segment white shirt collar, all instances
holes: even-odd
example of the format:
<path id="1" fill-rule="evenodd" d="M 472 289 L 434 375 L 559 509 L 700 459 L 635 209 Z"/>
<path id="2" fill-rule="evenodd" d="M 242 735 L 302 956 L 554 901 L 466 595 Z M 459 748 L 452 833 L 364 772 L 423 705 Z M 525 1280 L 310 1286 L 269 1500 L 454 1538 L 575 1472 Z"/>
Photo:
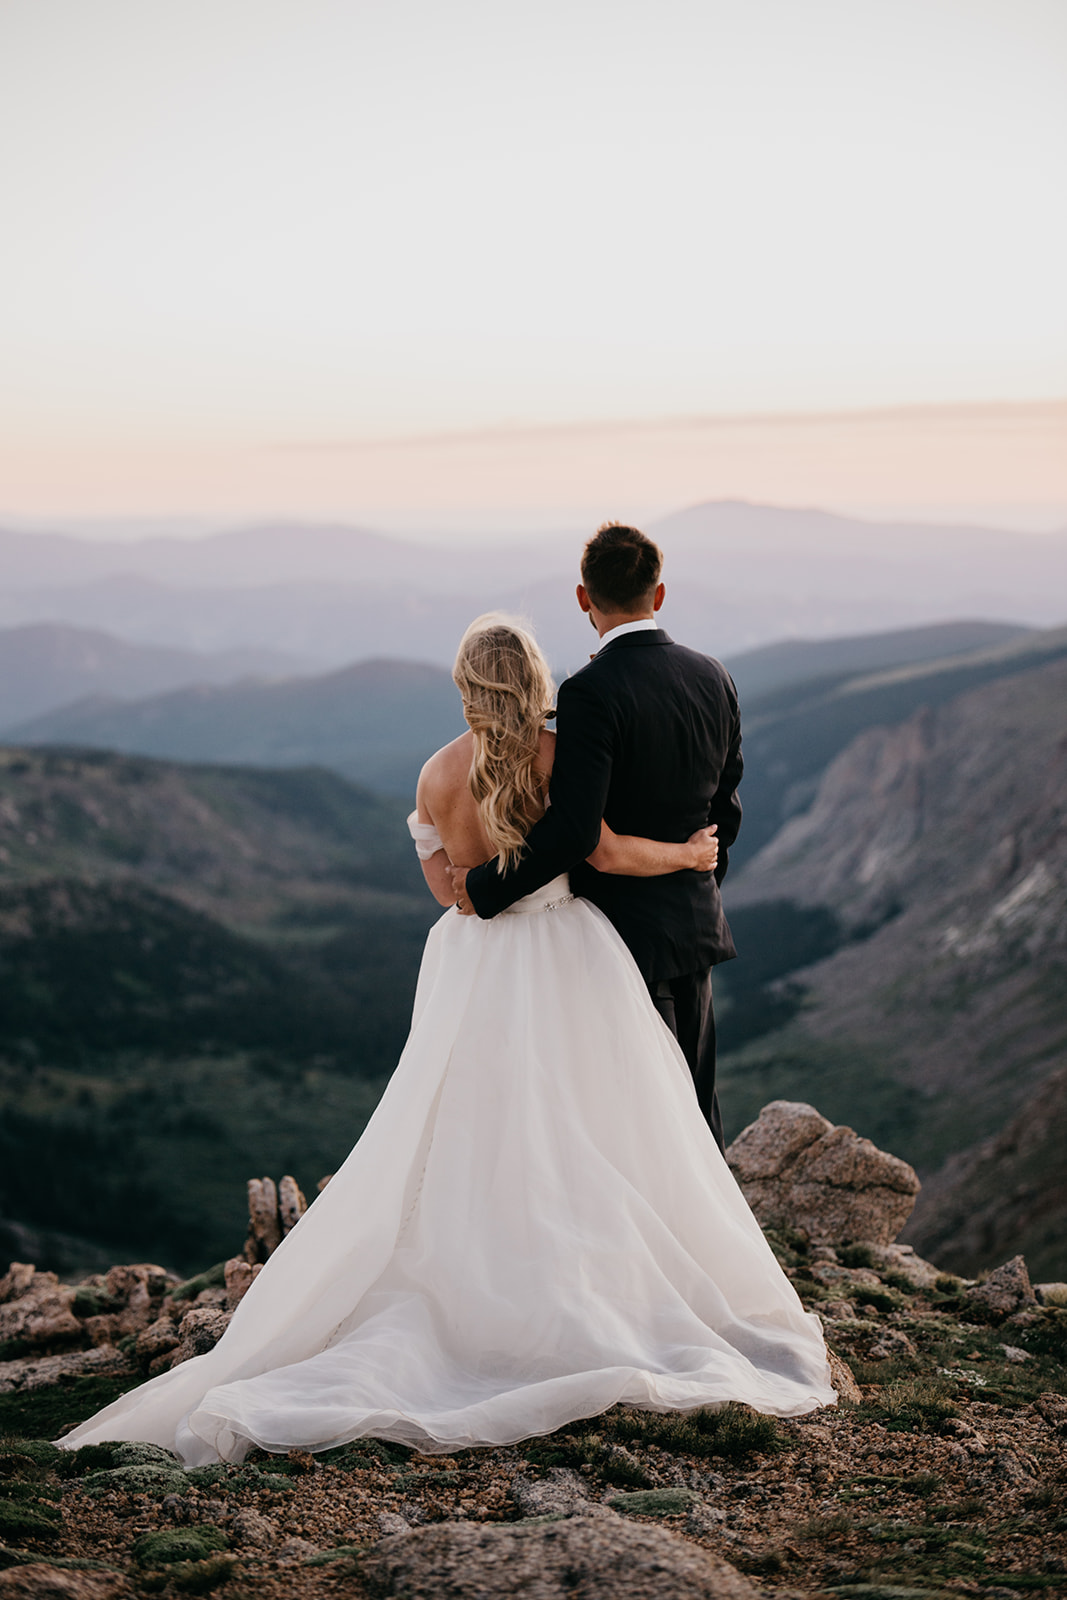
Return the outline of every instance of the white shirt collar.
<path id="1" fill-rule="evenodd" d="M 605 633 L 601 638 L 598 653 L 611 641 L 626 634 L 649 630 L 657 630 L 659 626 L 658 622 L 653 618 L 644 618 L 619 625 Z"/>

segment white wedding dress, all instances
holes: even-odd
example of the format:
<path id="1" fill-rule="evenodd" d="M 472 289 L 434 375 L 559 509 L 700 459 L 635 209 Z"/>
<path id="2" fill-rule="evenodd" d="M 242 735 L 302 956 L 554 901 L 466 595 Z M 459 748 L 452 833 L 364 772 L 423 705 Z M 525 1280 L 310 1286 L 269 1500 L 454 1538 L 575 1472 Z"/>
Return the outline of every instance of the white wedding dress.
<path id="1" fill-rule="evenodd" d="M 607 919 L 560 878 L 490 922 L 446 912 L 431 931 L 423 957 L 409 1039 L 381 1102 L 350 1156 L 258 1275 L 216 1348 L 146 1382 L 62 1438 L 64 1448 L 107 1439 L 151 1441 L 175 1449 L 187 1465 L 242 1458 L 249 1448 L 323 1450 L 365 1435 L 394 1440 L 427 1453 L 510 1443 L 601 1412 L 617 1402 L 658 1411 L 744 1402 L 762 1412 L 790 1416 L 835 1402 L 821 1330 L 779 1267 L 702 1117 L 681 1051 L 655 1011 L 631 955 Z"/>

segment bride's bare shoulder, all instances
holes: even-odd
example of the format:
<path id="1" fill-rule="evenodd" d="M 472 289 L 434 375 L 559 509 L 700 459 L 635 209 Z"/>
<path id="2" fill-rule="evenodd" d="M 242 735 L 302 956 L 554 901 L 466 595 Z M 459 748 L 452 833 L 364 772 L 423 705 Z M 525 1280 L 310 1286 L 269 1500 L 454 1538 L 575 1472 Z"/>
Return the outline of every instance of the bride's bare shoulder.
<path id="1" fill-rule="evenodd" d="M 473 746 L 473 736 L 469 730 L 433 754 L 422 767 L 418 783 L 419 794 L 428 796 L 455 788 L 459 784 L 465 785 L 471 762 Z"/>

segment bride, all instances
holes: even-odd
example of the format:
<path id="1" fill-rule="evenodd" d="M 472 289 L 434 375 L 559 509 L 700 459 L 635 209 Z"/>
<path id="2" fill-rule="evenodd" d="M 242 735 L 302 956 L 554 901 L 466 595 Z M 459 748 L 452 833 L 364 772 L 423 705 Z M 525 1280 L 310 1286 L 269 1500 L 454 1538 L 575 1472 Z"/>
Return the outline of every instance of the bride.
<path id="1" fill-rule="evenodd" d="M 704 1122 L 681 1050 L 654 1009 L 639 971 L 618 934 L 598 908 L 572 895 L 564 875 L 489 922 L 447 911 L 426 940 L 408 1042 L 378 1108 L 348 1159 L 259 1273 L 216 1348 L 151 1379 L 63 1437 L 63 1447 L 116 1439 L 151 1441 L 175 1449 L 187 1466 L 242 1458 L 249 1448 L 325 1450 L 364 1435 L 390 1439 L 429 1453 L 513 1442 L 601 1412 L 618 1402 L 659 1412 L 741 1401 L 764 1413 L 793 1416 L 835 1402 L 819 1321 L 805 1310 L 775 1259 Z M 529 632 L 491 614 L 472 623 L 461 643 L 454 673 L 470 731 L 432 757 L 421 774 L 411 828 L 428 883 L 441 904 L 454 904 L 448 868 L 496 857 L 503 868 L 518 859 L 526 832 L 544 809 L 555 738 L 544 727 L 554 691 L 547 665 Z M 709 866 L 715 851 L 707 829 L 682 845 L 615 836 L 605 829 L 593 863 L 598 869 L 645 876 Z"/>

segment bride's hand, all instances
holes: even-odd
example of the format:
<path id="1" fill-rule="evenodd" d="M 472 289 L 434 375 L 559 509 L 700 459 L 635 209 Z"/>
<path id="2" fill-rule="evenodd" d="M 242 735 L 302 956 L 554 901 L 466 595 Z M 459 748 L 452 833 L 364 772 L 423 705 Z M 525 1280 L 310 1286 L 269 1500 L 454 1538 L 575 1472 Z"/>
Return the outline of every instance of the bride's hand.
<path id="1" fill-rule="evenodd" d="M 693 852 L 692 871 L 709 872 L 715 869 L 718 857 L 718 842 L 716 836 L 717 824 L 696 831 L 686 842 Z"/>

